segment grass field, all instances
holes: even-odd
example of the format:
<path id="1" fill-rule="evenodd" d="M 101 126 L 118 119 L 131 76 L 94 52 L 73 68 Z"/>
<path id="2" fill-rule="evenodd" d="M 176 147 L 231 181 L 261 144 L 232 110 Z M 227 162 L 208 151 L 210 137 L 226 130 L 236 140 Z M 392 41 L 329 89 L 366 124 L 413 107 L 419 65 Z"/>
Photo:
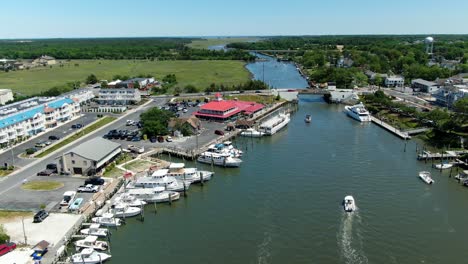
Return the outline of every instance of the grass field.
<path id="1" fill-rule="evenodd" d="M 239 42 L 248 42 L 257 41 L 260 39 L 257 37 L 250 37 L 236 38 L 224 37 L 222 38 L 215 38 L 196 40 L 192 41 L 191 43 L 187 45 L 191 48 L 200 49 L 208 49 L 208 47 L 212 46 L 221 45 L 225 45 L 230 43 Z"/>
<path id="2" fill-rule="evenodd" d="M 54 181 L 32 181 L 22 185 L 21 188 L 26 190 L 45 191 L 55 190 L 60 188 L 64 186 L 64 184 L 60 182 Z"/>
<path id="3" fill-rule="evenodd" d="M 27 70 L 4 72 L 0 72 L 0 88 L 9 88 L 26 95 L 36 94 L 55 86 L 62 85 L 68 82 L 79 81 L 84 82 L 87 76 L 91 74 L 95 74 L 99 80 L 111 80 L 114 75 L 136 76 L 140 74 L 150 74 L 160 80 L 167 74 L 175 74 L 178 82 L 177 86 L 182 88 L 189 84 L 193 85 L 200 89 L 204 89 L 212 83 L 230 85 L 242 83 L 249 80 L 249 73 L 244 67 L 245 62 L 239 61 L 143 61 L 121 60 L 74 60 L 66 63 L 64 67 L 60 67 L 55 65 L 51 68 L 35 68 Z M 76 64 L 80 66 L 73 66 Z"/>
<path id="4" fill-rule="evenodd" d="M 0 222 L 3 220 L 8 220 L 13 218 L 22 217 L 28 217 L 33 215 L 33 213 L 28 211 L 16 211 L 4 210 L 0 210 Z"/>

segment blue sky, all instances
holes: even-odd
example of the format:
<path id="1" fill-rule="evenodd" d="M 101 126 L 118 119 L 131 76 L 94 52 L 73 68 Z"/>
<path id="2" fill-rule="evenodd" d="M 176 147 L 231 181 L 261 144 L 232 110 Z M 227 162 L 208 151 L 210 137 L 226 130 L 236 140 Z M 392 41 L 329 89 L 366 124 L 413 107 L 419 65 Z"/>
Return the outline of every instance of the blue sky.
<path id="1" fill-rule="evenodd" d="M 122 37 L 145 36 L 235 36 L 258 35 L 317 35 L 342 34 L 468 34 L 468 0 L 425 0 L 282 0 L 236 0 L 232 1 L 196 0 L 185 1 L 179 0 L 56 0 L 15 0 L 1 2 L 2 17 L 2 26 L 0 26 L 0 38 L 37 38 L 60 37 Z"/>

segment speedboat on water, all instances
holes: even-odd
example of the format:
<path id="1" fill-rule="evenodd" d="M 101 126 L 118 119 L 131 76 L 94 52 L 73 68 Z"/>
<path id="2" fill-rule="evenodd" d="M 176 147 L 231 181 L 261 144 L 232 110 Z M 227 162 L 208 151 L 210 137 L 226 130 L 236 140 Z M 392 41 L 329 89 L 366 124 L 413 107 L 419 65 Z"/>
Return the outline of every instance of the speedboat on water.
<path id="1" fill-rule="evenodd" d="M 175 201 L 179 199 L 180 198 L 180 194 L 178 192 L 174 191 L 168 191 L 163 187 L 156 187 L 152 188 L 143 188 L 131 189 L 127 190 L 128 194 L 129 195 L 133 196 L 148 203 L 160 203 L 164 202 Z"/>
<path id="2" fill-rule="evenodd" d="M 108 233 L 108 230 L 105 228 L 100 228 L 100 224 L 91 224 L 89 228 L 84 229 L 80 230 L 80 233 L 84 235 L 89 235 L 101 237 L 106 237 Z"/>
<path id="3" fill-rule="evenodd" d="M 169 166 L 168 170 L 169 170 L 167 175 L 176 179 L 180 181 L 188 181 L 192 183 L 196 183 L 201 182 L 201 180 L 205 181 L 209 181 L 214 173 L 209 171 L 200 171 L 196 168 L 185 168 L 185 164 L 183 163 L 171 163 Z"/>
<path id="4" fill-rule="evenodd" d="M 433 166 L 437 169 L 441 170 L 445 169 L 449 169 L 453 167 L 453 164 L 449 163 L 439 163 L 441 164 L 436 164 Z"/>
<path id="5" fill-rule="evenodd" d="M 430 172 L 426 171 L 422 171 L 420 172 L 419 173 L 419 178 L 425 182 L 425 183 L 429 184 L 433 184 L 435 182 L 432 178 Z"/>
<path id="6" fill-rule="evenodd" d="M 309 115 L 306 115 L 305 120 L 306 123 L 311 123 L 311 115 L 307 114 Z"/>
<path id="7" fill-rule="evenodd" d="M 227 167 L 238 167 L 241 165 L 242 161 L 241 159 L 232 157 L 228 154 L 223 154 L 208 152 L 203 152 L 197 159 L 198 162 L 220 166 Z"/>
<path id="8" fill-rule="evenodd" d="M 131 217 L 139 215 L 141 212 L 142 208 L 136 207 L 132 207 L 122 202 L 121 203 L 115 204 L 111 206 L 110 213 L 111 213 L 115 216 L 114 217 L 120 218 Z"/>
<path id="9" fill-rule="evenodd" d="M 265 134 L 264 133 L 256 130 L 253 128 L 249 128 L 244 130 L 240 133 L 241 136 L 248 137 L 255 137 L 253 138 L 261 137 Z"/>
<path id="10" fill-rule="evenodd" d="M 368 111 L 362 103 L 359 103 L 359 104 L 352 106 L 345 106 L 345 111 L 347 114 L 349 116 L 358 121 L 363 122 L 369 122 L 371 121 L 371 117 L 369 112 Z"/>
<path id="11" fill-rule="evenodd" d="M 102 251 L 107 250 L 108 246 L 108 243 L 104 241 L 100 241 L 96 240 L 99 238 L 96 236 L 87 236 L 86 238 L 81 240 L 77 240 L 75 243 L 75 246 L 79 248 L 91 248 L 96 250 L 100 250 Z"/>
<path id="12" fill-rule="evenodd" d="M 101 263 L 111 258 L 111 255 L 104 253 L 95 251 L 94 249 L 90 248 L 85 248 L 79 253 L 72 255 L 71 259 L 72 263 L 77 264 L 96 264 Z"/>
<path id="13" fill-rule="evenodd" d="M 175 178 L 168 175 L 169 169 L 160 169 L 153 172 L 151 176 L 141 177 L 134 181 L 127 184 L 127 189 L 138 188 L 146 188 L 163 187 L 169 191 L 178 191 L 180 192 L 188 190 L 191 182 L 187 180 L 188 181 L 179 180 Z"/>
<path id="14" fill-rule="evenodd" d="M 114 204 L 124 203 L 131 207 L 140 207 L 145 205 L 146 203 L 146 202 L 136 198 L 133 196 L 127 194 L 127 193 L 123 193 L 116 197 L 115 201 L 114 199 Z"/>
<path id="15" fill-rule="evenodd" d="M 343 201 L 343 204 L 345 212 L 352 212 L 356 210 L 356 206 L 355 201 L 353 197 L 354 196 L 349 195 L 345 197 Z"/>
<path id="16" fill-rule="evenodd" d="M 121 224 L 121 220 L 117 218 L 114 218 L 114 215 L 110 213 L 104 213 L 102 216 L 98 217 L 94 217 L 90 220 L 94 223 L 97 223 L 103 226 L 113 227 L 122 225 Z"/>

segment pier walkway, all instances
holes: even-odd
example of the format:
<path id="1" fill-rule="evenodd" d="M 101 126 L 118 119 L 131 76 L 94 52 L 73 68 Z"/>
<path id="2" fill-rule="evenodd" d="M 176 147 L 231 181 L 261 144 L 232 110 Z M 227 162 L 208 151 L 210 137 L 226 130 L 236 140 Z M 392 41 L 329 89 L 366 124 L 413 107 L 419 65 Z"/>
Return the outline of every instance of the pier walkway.
<path id="1" fill-rule="evenodd" d="M 428 151 L 424 151 L 420 154 L 418 154 L 418 160 L 422 160 L 439 159 L 456 159 L 465 154 L 468 154 L 468 151 L 446 151 L 442 153 L 433 153 Z"/>
<path id="2" fill-rule="evenodd" d="M 371 116 L 371 120 L 376 124 L 387 130 L 401 138 L 406 140 L 411 138 L 408 133 L 404 132 L 401 131 L 387 123 L 373 116 Z"/>
<path id="3" fill-rule="evenodd" d="M 419 128 L 408 130 L 403 131 L 409 135 L 414 135 L 422 133 L 427 131 L 431 129 L 430 128 L 424 127 L 423 128 Z"/>

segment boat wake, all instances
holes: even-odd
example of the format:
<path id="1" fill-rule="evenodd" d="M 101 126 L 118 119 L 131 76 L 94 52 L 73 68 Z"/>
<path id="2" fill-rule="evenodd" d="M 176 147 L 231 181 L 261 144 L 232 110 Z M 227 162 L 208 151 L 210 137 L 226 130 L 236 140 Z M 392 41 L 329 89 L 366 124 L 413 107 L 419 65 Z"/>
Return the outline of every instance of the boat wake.
<path id="1" fill-rule="evenodd" d="M 265 233 L 264 231 L 264 238 L 261 244 L 258 245 L 258 249 L 257 254 L 258 255 L 257 260 L 258 260 L 257 263 L 260 264 L 266 264 L 271 256 L 269 245 L 272 240 L 270 232 L 266 231 Z"/>
<path id="2" fill-rule="evenodd" d="M 364 264 L 368 263 L 368 260 L 364 253 L 363 248 L 363 241 L 359 226 L 361 223 L 361 219 L 357 210 L 352 213 L 347 213 L 343 212 L 341 224 L 338 234 L 338 242 L 340 250 L 341 258 L 348 264 Z"/>

